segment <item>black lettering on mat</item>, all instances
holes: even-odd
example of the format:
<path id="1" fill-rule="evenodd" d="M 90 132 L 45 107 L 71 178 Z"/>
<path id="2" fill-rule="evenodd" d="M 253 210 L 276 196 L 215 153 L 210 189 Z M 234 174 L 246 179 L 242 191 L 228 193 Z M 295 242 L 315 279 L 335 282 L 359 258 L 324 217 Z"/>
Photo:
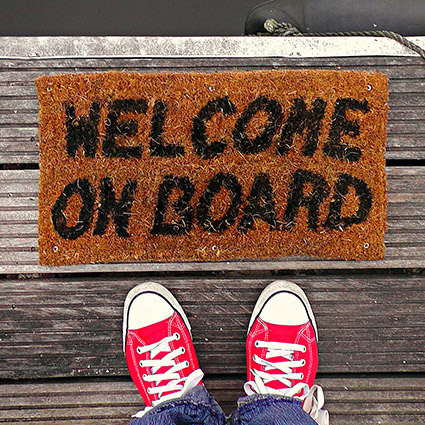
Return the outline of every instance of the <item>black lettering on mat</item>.
<path id="1" fill-rule="evenodd" d="M 288 203 L 284 215 L 284 219 L 286 223 L 282 230 L 291 230 L 295 225 L 296 217 L 299 211 L 300 207 L 305 207 L 308 211 L 308 229 L 316 231 L 318 227 L 319 208 L 324 199 L 329 195 L 330 191 L 329 185 L 321 175 L 309 171 L 298 169 L 294 174 L 291 181 Z M 304 186 L 309 183 L 312 184 L 313 188 L 312 192 L 307 196 L 304 195 Z"/>
<path id="2" fill-rule="evenodd" d="M 66 130 L 66 147 L 68 156 L 75 158 L 78 147 L 83 146 L 84 150 L 84 156 L 94 158 L 97 150 L 98 138 L 98 125 L 100 117 L 100 103 L 95 101 L 91 104 L 89 115 L 82 115 L 76 118 L 75 109 L 74 105 L 68 101 L 64 103 L 65 112 L 66 116 L 65 120 Z"/>
<path id="3" fill-rule="evenodd" d="M 95 198 L 95 191 L 87 179 L 77 179 L 73 182 L 68 184 L 64 189 L 52 208 L 52 220 L 54 228 L 59 235 L 64 239 L 75 240 L 87 231 L 90 227 L 92 221 Z M 67 206 L 69 200 L 73 194 L 79 195 L 82 202 L 82 206 L 79 215 L 78 222 L 73 226 L 68 226 L 66 217 L 64 212 Z"/>
<path id="4" fill-rule="evenodd" d="M 116 144 L 116 139 L 118 136 L 127 138 L 136 135 L 138 131 L 138 125 L 136 120 L 119 121 L 120 114 L 123 112 L 132 113 L 146 113 L 148 105 L 145 99 L 116 99 L 111 102 L 107 119 L 106 132 L 103 144 L 103 151 L 104 155 L 110 157 L 131 158 L 141 158 L 143 149 L 142 145 L 136 146 L 120 146 Z"/>
<path id="5" fill-rule="evenodd" d="M 216 157 L 223 153 L 228 144 L 225 139 L 208 143 L 207 144 L 206 122 L 210 120 L 216 114 L 221 113 L 226 116 L 236 113 L 236 106 L 230 101 L 228 97 L 224 97 L 222 98 L 217 98 L 208 102 L 200 111 L 197 116 L 193 119 L 192 138 L 192 144 L 197 155 L 204 159 L 211 159 Z"/>
<path id="6" fill-rule="evenodd" d="M 319 136 L 322 125 L 322 121 L 324 116 L 327 103 L 323 99 L 319 98 L 315 99 L 312 104 L 312 109 L 308 111 L 305 101 L 301 98 L 295 98 L 288 119 L 284 125 L 282 131 L 277 147 L 276 153 L 279 155 L 284 155 L 289 151 L 293 143 L 294 134 L 302 135 L 305 131 L 307 133 L 306 142 L 303 148 L 303 155 L 312 157 L 317 149 Z"/>
<path id="7" fill-rule="evenodd" d="M 170 175 L 165 176 L 163 181 L 160 186 L 158 194 L 158 200 L 154 215 L 154 221 L 151 233 L 155 235 L 171 235 L 175 236 L 184 234 L 190 232 L 193 222 L 193 207 L 189 204 L 193 196 L 195 189 L 188 177 L 181 177 Z M 183 193 L 172 205 L 175 211 L 181 219 L 178 223 L 164 223 L 164 218 L 167 211 L 170 195 L 175 189 L 180 189 Z"/>
<path id="8" fill-rule="evenodd" d="M 342 160 L 346 160 L 352 162 L 357 162 L 361 157 L 361 151 L 358 147 L 354 147 L 341 143 L 341 139 L 345 134 L 355 139 L 360 133 L 360 125 L 357 120 L 348 120 L 346 114 L 348 110 L 365 112 L 366 113 L 370 110 L 367 100 L 361 101 L 349 98 L 344 98 L 336 101 L 332 119 L 332 123 L 329 132 L 328 139 L 324 146 L 324 154 L 330 157 Z"/>
<path id="9" fill-rule="evenodd" d="M 264 173 L 260 173 L 255 177 L 250 194 L 247 199 L 248 204 L 243 211 L 241 220 L 238 226 L 239 232 L 246 234 L 254 225 L 255 220 L 261 219 L 270 225 L 270 230 L 278 230 L 278 224 L 275 211 L 275 204 L 272 187 L 270 183 L 270 176 Z"/>
<path id="10" fill-rule="evenodd" d="M 331 229 L 345 228 L 350 226 L 353 224 L 358 224 L 365 221 L 371 209 L 373 200 L 371 191 L 364 181 L 344 173 L 339 176 L 335 186 L 335 193 L 331 202 L 328 216 L 324 225 Z M 350 186 L 354 188 L 359 201 L 358 211 L 350 217 L 342 217 L 341 214 L 342 205 L 345 198 L 348 193 Z"/>
<path id="11" fill-rule="evenodd" d="M 256 154 L 267 150 L 271 144 L 273 138 L 282 119 L 281 106 L 278 101 L 269 99 L 265 96 L 261 96 L 252 101 L 238 119 L 233 132 L 233 141 L 235 146 L 241 153 L 250 154 Z M 263 111 L 269 114 L 268 122 L 262 133 L 252 140 L 246 134 L 246 129 L 251 119 L 260 111 Z"/>
<path id="12" fill-rule="evenodd" d="M 174 158 L 180 156 L 184 156 L 184 147 L 177 144 L 164 144 L 163 137 L 163 127 L 167 112 L 167 104 L 161 100 L 157 100 L 154 105 L 153 112 L 151 127 L 150 140 L 150 152 L 151 156 L 158 157 L 163 157 Z"/>
<path id="13" fill-rule="evenodd" d="M 105 177 L 100 184 L 100 203 L 97 222 L 93 234 L 103 236 L 109 223 L 109 217 L 111 214 L 117 235 L 122 238 L 128 238 L 129 217 L 130 215 L 135 193 L 137 186 L 137 182 L 129 179 L 124 187 L 119 201 L 116 200 L 115 191 L 111 178 Z"/>
<path id="14" fill-rule="evenodd" d="M 210 181 L 200 197 L 197 209 L 197 219 L 205 231 L 221 233 L 229 227 L 236 221 L 242 201 L 242 188 L 235 176 L 229 173 L 221 172 L 215 175 Z M 213 220 L 211 216 L 211 207 L 214 197 L 221 191 L 222 187 L 226 188 L 230 193 L 230 204 L 226 212 L 221 218 Z"/>

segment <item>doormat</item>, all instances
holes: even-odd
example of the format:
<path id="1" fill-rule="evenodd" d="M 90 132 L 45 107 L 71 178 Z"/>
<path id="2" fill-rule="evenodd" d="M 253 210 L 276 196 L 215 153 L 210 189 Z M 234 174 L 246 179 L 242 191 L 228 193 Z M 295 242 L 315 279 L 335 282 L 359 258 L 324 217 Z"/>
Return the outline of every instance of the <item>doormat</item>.
<path id="1" fill-rule="evenodd" d="M 387 202 L 385 164 L 385 146 L 388 103 L 388 78 L 378 73 L 346 71 L 281 70 L 206 74 L 196 73 L 168 73 L 152 74 L 116 73 L 44 76 L 36 80 L 40 109 L 39 260 L 42 265 L 61 265 L 104 262 L 172 261 L 210 261 L 307 255 L 334 259 L 375 260 L 384 258 Z"/>

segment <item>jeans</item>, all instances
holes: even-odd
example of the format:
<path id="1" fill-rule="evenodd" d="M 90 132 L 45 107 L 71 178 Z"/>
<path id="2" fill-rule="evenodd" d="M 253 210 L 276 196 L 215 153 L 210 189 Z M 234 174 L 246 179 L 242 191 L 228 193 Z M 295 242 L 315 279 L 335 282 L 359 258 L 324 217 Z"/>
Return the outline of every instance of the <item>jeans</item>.
<path id="1" fill-rule="evenodd" d="M 133 420 L 132 425 L 222 425 L 226 424 L 226 418 L 221 408 L 204 386 L 197 386 L 181 398 L 162 403 L 146 413 L 143 417 Z M 300 401 L 289 397 L 269 395 L 253 395 L 238 399 L 238 408 L 233 413 L 230 419 L 230 425 L 318 425 L 303 409 Z"/>

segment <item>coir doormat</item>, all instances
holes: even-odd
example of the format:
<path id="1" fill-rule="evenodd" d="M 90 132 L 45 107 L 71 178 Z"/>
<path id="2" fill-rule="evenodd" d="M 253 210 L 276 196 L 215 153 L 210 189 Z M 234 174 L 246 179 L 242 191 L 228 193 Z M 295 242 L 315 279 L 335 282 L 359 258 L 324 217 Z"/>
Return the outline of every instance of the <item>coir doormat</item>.
<path id="1" fill-rule="evenodd" d="M 388 92 L 387 77 L 378 73 L 298 70 L 206 74 L 194 73 L 152 74 L 118 73 L 66 75 L 38 78 L 36 82 L 40 104 L 40 143 L 39 256 L 41 264 L 48 265 L 130 261 L 205 261 L 306 255 L 341 259 L 374 260 L 383 258 L 386 221 L 386 203 L 385 146 Z"/>

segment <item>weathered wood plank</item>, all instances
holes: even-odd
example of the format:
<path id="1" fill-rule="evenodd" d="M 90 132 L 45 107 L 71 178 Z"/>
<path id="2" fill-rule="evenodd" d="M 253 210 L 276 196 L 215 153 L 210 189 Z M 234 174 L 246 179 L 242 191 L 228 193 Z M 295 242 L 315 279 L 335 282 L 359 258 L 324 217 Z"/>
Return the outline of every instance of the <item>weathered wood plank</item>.
<path id="1" fill-rule="evenodd" d="M 37 208 L 38 170 L 16 170 L 0 171 L 0 273 L 38 273 L 131 271 L 221 271 L 232 270 L 239 271 L 256 270 L 325 269 L 396 268 L 425 267 L 425 167 L 388 167 L 389 191 L 387 246 L 386 259 L 382 261 L 368 262 L 328 261 L 319 259 L 290 257 L 261 261 L 237 261 L 201 263 L 155 263 L 149 262 L 71 266 L 53 268 L 38 266 L 37 239 Z"/>
<path id="2" fill-rule="evenodd" d="M 30 423 L 36 425 L 51 425 L 61 423 L 76 425 L 113 423 L 114 425 L 129 424 L 132 415 L 143 407 L 140 396 L 130 380 L 92 380 L 72 382 L 26 382 L 14 384 L 0 385 L 0 423 Z M 332 425 L 362 425 L 371 424 L 392 425 L 396 423 L 402 425 L 418 425 L 424 423 L 425 405 L 424 378 L 416 377 L 348 377 L 332 378 L 320 377 L 316 380 L 325 390 L 325 408 L 329 410 Z M 230 379 L 205 376 L 205 385 L 228 415 L 235 408 L 237 398 L 243 396 L 242 386 L 245 378 L 241 375 Z"/>
<path id="3" fill-rule="evenodd" d="M 390 78 L 390 110 L 388 128 L 388 142 L 387 159 L 425 159 L 425 133 L 424 129 L 425 109 L 425 68 L 419 58 L 376 58 L 358 57 L 353 58 L 201 58 L 183 59 L 179 58 L 103 59 L 61 59 L 45 61 L 20 61 L 0 60 L 0 127 L 0 163 L 38 163 L 37 137 L 38 107 L 33 80 L 44 73 L 50 75 L 61 72 L 104 72 L 110 70 L 126 70 L 138 72 L 162 72 L 166 71 L 193 72 L 203 72 L 281 68 L 363 69 L 387 73 Z"/>
<path id="4" fill-rule="evenodd" d="M 134 278 L 123 279 L 111 278 L 28 279 L 0 281 L 0 378 L 25 378 L 63 376 L 95 376 L 124 375 L 128 374 L 121 348 L 121 318 L 123 301 L 127 292 L 142 280 Z M 306 290 L 318 321 L 320 342 L 320 371 L 328 373 L 407 372 L 425 372 L 425 277 L 419 276 L 380 277 L 373 275 L 346 276 L 318 276 L 290 277 Z M 163 282 L 181 302 L 191 322 L 195 345 L 201 365 L 207 373 L 243 373 L 245 369 L 244 343 L 250 314 L 260 292 L 270 280 L 220 279 L 168 279 Z"/>
<path id="5" fill-rule="evenodd" d="M 272 57 L 353 57 L 369 54 L 373 56 L 388 56 L 419 57 L 416 53 L 393 40 L 381 37 L 366 37 L 362 36 L 336 37 L 245 37 L 238 36 L 210 37 L 201 36 L 193 37 L 154 37 L 126 36 L 104 37 L 70 36 L 54 37 L 44 36 L 42 37 L 2 37 L 3 47 L 3 56 L 10 57 L 31 58 L 35 62 L 44 58 L 67 57 L 113 56 L 124 57 L 207 57 L 257 57 L 259 50 L 263 56 Z M 425 37 L 418 36 L 407 38 L 420 46 L 425 46 Z"/>

